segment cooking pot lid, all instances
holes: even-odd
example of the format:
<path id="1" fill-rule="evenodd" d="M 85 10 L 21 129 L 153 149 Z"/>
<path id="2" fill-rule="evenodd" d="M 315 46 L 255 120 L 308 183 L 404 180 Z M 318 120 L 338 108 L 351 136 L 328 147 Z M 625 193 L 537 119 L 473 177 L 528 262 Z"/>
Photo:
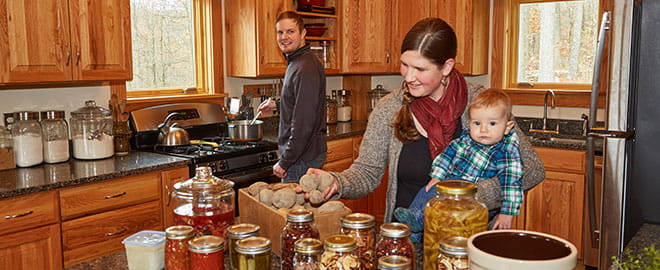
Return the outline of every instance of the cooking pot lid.
<path id="1" fill-rule="evenodd" d="M 102 107 L 96 106 L 95 100 L 85 100 L 85 106 L 71 112 L 71 116 L 74 118 L 85 119 L 111 118 L 111 111 Z"/>
<path id="2" fill-rule="evenodd" d="M 180 198 L 187 199 L 192 199 L 195 194 L 199 198 L 206 198 L 210 199 L 219 198 L 233 193 L 234 182 L 226 180 L 213 176 L 210 167 L 203 166 L 196 168 L 196 174 L 193 178 L 174 184 L 175 195 Z"/>

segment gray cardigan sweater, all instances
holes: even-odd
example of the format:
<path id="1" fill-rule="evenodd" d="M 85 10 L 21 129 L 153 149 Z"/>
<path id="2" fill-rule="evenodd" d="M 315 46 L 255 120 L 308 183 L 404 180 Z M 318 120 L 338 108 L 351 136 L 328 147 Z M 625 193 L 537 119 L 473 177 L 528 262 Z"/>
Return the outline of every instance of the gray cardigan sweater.
<path id="1" fill-rule="evenodd" d="M 400 153 L 403 145 L 394 135 L 394 129 L 392 125 L 402 105 L 402 93 L 401 89 L 396 89 L 381 99 L 369 117 L 369 121 L 359 151 L 359 156 L 348 169 L 340 173 L 330 173 L 338 180 L 339 188 L 337 197 L 345 199 L 357 199 L 366 196 L 379 186 L 385 170 L 388 167 L 388 184 L 386 202 L 385 222 L 390 222 L 396 198 L 397 186 L 397 171 Z M 520 149 L 524 166 L 523 189 L 527 191 L 545 179 L 544 167 L 526 135 L 516 126 L 516 130 L 520 136 Z M 500 208 L 502 199 L 499 182 L 496 177 L 476 183 L 479 189 L 475 197 L 490 209 Z M 469 100 L 485 89 L 485 87 L 468 84 L 468 90 Z M 467 111 L 462 115 L 463 127 L 468 127 Z"/>

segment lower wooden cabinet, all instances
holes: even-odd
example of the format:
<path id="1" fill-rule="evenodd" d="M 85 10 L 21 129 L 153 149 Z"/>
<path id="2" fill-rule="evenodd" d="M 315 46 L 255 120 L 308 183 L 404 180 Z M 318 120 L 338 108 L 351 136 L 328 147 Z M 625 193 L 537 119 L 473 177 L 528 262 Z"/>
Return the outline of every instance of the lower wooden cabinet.
<path id="1" fill-rule="evenodd" d="M 172 203 L 172 199 L 173 185 L 178 182 L 184 181 L 190 178 L 189 173 L 189 169 L 185 167 L 162 171 L 161 173 L 162 185 L 163 187 L 162 192 L 163 216 L 163 229 L 174 225 L 174 216 L 173 211 L 176 206 Z"/>
<path id="2" fill-rule="evenodd" d="M 0 236 L 0 269 L 23 270 L 42 269 L 40 270 L 62 269 L 62 257 L 60 235 L 60 224 L 53 224 L 38 228 Z"/>

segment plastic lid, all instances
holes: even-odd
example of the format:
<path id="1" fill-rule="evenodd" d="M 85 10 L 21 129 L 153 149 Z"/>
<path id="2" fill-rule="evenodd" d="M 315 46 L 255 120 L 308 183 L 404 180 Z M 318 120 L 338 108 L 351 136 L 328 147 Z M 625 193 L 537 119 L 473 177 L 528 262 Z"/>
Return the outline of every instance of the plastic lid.
<path id="1" fill-rule="evenodd" d="M 186 225 L 179 225 L 175 226 L 172 226 L 167 228 L 165 232 L 166 232 L 166 237 L 169 239 L 180 240 L 190 238 L 193 236 L 193 227 Z"/>
<path id="2" fill-rule="evenodd" d="M 341 226 L 346 228 L 357 229 L 367 229 L 375 227 L 375 220 L 374 216 L 368 214 L 360 213 L 351 213 L 341 218 Z"/>
<path id="3" fill-rule="evenodd" d="M 165 232 L 160 231 L 156 231 L 144 230 L 146 231 L 141 231 L 134 234 L 122 240 L 123 245 L 147 246 L 151 247 L 160 245 L 164 244 L 166 240 L 166 236 Z"/>
<path id="4" fill-rule="evenodd" d="M 319 254 L 323 252 L 323 244 L 319 239 L 311 238 L 302 238 L 304 239 L 297 240 L 294 245 L 294 250 L 298 253 L 309 254 L 313 255 L 314 254 Z"/>
<path id="5" fill-rule="evenodd" d="M 314 220 L 314 218 L 313 214 L 310 210 L 304 209 L 292 209 L 294 210 L 290 210 L 287 214 L 287 221 L 290 222 L 310 222 Z"/>
<path id="6" fill-rule="evenodd" d="M 233 193 L 234 182 L 226 180 L 213 176 L 210 167 L 203 166 L 196 168 L 196 174 L 193 178 L 180 182 L 174 184 L 175 191 L 173 194 L 177 197 L 188 200 L 193 200 L 193 194 L 197 194 L 199 199 L 215 199 L 224 197 Z"/>
<path id="7" fill-rule="evenodd" d="M 268 252 L 271 250 L 271 245 L 270 240 L 264 237 L 249 237 L 247 238 L 241 239 L 237 241 L 235 249 L 238 253 L 254 255 L 255 254 L 260 254 Z"/>
<path id="8" fill-rule="evenodd" d="M 441 252 L 452 255 L 457 256 L 467 256 L 467 238 L 459 236 L 454 236 L 452 237 L 448 237 L 441 240 L 439 247 Z"/>
<path id="9" fill-rule="evenodd" d="M 461 195 L 474 194 L 477 192 L 477 188 L 476 184 L 467 181 L 457 180 L 450 180 L 446 181 L 442 181 L 436 185 L 436 190 L 438 193 L 442 193 L 456 195 Z"/>
<path id="10" fill-rule="evenodd" d="M 76 110 L 71 112 L 71 116 L 74 118 L 87 119 L 100 119 L 98 118 L 105 119 L 111 117 L 111 111 L 101 107 L 97 106 L 94 100 L 85 101 L 85 106 Z"/>
<path id="11" fill-rule="evenodd" d="M 410 236 L 410 227 L 407 225 L 402 223 L 392 222 L 393 223 L 388 223 L 381 225 L 380 230 L 381 235 L 386 237 L 399 238 L 406 237 Z"/>
<path id="12" fill-rule="evenodd" d="M 195 238 L 189 241 L 189 251 L 195 253 L 210 253 L 218 251 L 223 250 L 225 245 L 225 240 L 221 237 L 210 235 L 206 236 L 203 236 Z"/>
<path id="13" fill-rule="evenodd" d="M 340 252 L 348 252 L 354 250 L 356 247 L 356 240 L 348 235 L 330 235 L 325 240 L 325 249 L 329 251 Z"/>
<path id="14" fill-rule="evenodd" d="M 379 258 L 378 261 L 378 268 L 376 269 L 383 270 L 406 270 L 411 269 L 411 260 L 406 257 L 395 255 L 392 255 L 388 256 L 384 256 Z"/>
<path id="15" fill-rule="evenodd" d="M 231 239 L 241 239 L 258 235 L 260 230 L 260 226 L 252 224 L 246 223 L 240 223 L 242 224 L 238 224 L 230 226 L 227 230 L 227 237 Z"/>

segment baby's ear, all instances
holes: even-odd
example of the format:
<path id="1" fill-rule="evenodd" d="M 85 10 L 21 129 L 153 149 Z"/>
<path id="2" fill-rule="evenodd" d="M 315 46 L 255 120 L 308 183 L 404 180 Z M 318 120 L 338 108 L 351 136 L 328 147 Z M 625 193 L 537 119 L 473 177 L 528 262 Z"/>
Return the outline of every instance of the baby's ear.
<path id="1" fill-rule="evenodd" d="M 506 124 L 506 128 L 504 134 L 505 135 L 509 134 L 509 132 L 513 129 L 515 122 L 513 121 L 508 121 Z"/>

